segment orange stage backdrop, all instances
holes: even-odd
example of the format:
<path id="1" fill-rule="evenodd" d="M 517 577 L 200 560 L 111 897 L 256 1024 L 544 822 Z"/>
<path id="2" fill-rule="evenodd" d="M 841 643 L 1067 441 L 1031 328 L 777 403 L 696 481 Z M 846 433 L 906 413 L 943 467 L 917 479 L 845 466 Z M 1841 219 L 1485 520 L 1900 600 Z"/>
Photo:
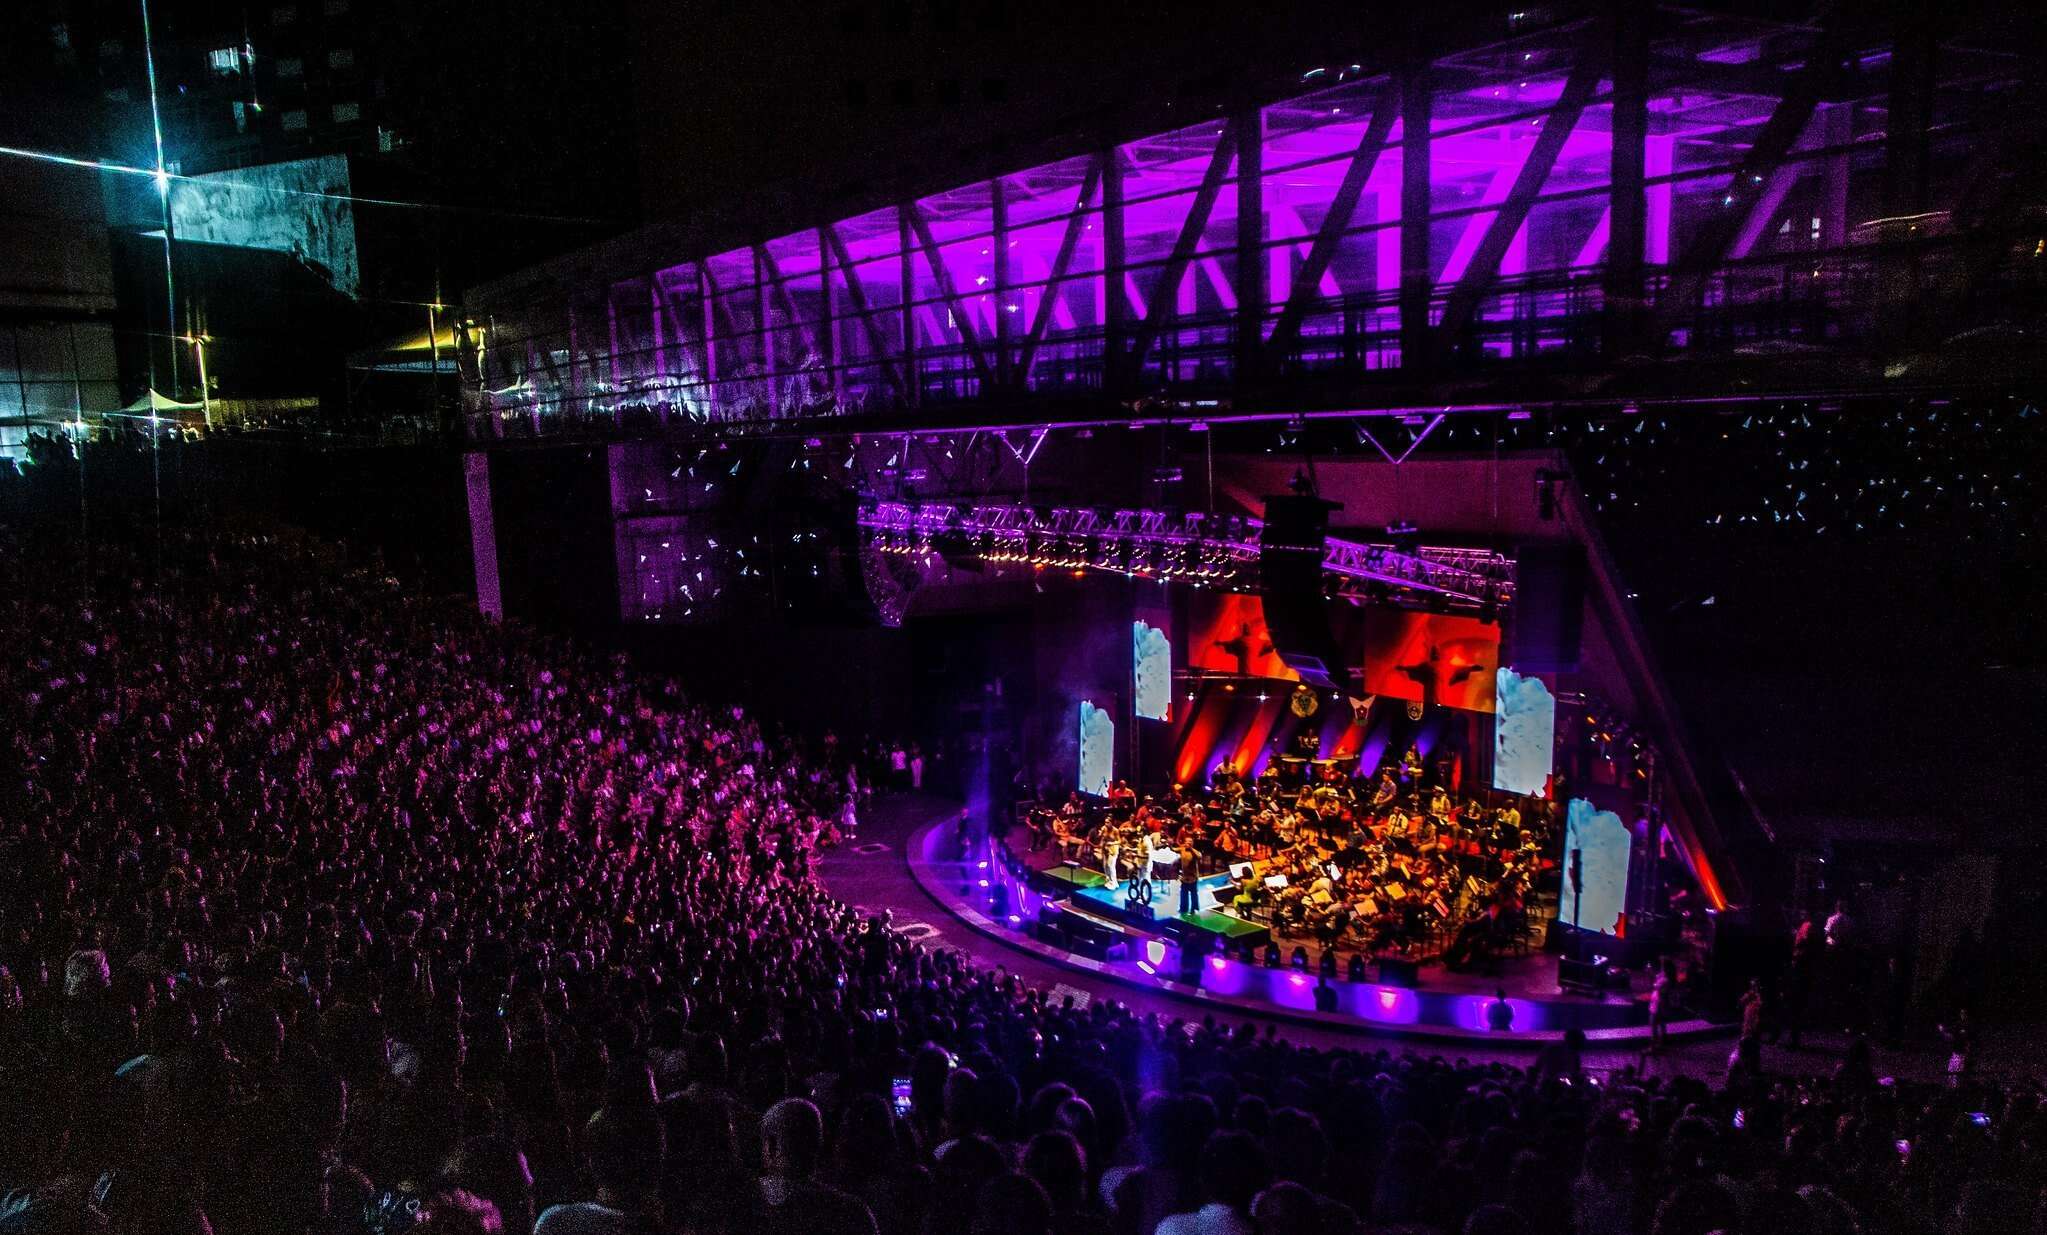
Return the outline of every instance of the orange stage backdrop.
<path id="1" fill-rule="evenodd" d="M 1488 713 L 1495 711 L 1496 672 L 1499 663 L 1500 627 L 1471 618 L 1374 607 L 1368 611 L 1365 624 L 1364 689 L 1371 694 Z"/>
<path id="2" fill-rule="evenodd" d="M 1186 661 L 1190 668 L 1219 673 L 1297 681 L 1299 675 L 1285 664 L 1274 648 L 1263 613 L 1261 598 L 1254 594 L 1229 593 L 1199 598 L 1190 604 L 1189 639 Z"/>

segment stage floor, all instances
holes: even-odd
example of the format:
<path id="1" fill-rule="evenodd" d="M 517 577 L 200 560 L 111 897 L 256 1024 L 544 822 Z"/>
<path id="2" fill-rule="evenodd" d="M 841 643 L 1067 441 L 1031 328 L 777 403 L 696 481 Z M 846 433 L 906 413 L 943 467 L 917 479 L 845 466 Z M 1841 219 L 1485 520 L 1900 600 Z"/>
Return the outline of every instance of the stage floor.
<path id="1" fill-rule="evenodd" d="M 1177 881 L 1153 883 L 1149 907 L 1155 919 L 1161 922 L 1173 920 L 1232 939 L 1267 934 L 1267 928 L 1264 924 L 1239 917 L 1218 909 L 1219 899 L 1227 897 L 1230 881 L 1227 875 L 1206 876 L 1198 883 L 1198 903 L 1203 907 L 1195 913 L 1180 913 L 1180 886 Z M 1112 892 L 1098 872 L 1080 870 L 1072 880 L 1075 902 L 1088 902 L 1082 907 L 1099 906 L 1118 913 L 1126 911 L 1132 889 L 1127 882 Z"/>
<path id="2" fill-rule="evenodd" d="M 1314 970 L 1267 966 L 1255 961 L 1208 952 L 1190 967 L 1178 945 L 1190 925 L 1261 945 L 1271 932 L 1265 921 L 1212 911 L 1181 917 L 1177 878 L 1153 881 L 1149 916 L 1128 906 L 1129 883 L 1110 890 L 1101 872 L 1067 864 L 1050 848 L 1035 853 L 982 849 L 966 864 L 974 869 L 964 897 L 953 898 L 938 871 L 951 864 L 933 845 L 934 831 L 913 838 L 909 856 L 913 876 L 929 881 L 925 889 L 969 924 L 1017 936 L 1017 945 L 1127 984 L 1151 986 L 1199 1003 L 1344 1022 L 1407 1035 L 1493 1039 L 1488 1009 L 1503 996 L 1513 1015 L 1510 1037 L 1537 1041 L 1576 1026 L 1597 1038 L 1644 1033 L 1647 1017 L 1641 991 L 1612 990 L 1596 996 L 1567 993 L 1558 986 L 1556 957 L 1539 954 L 1500 957 L 1486 972 L 1454 973 L 1439 963 L 1421 963 L 1406 981 L 1349 981 L 1351 946 L 1339 952 L 1342 977 L 1325 983 Z M 1113 935 L 1091 939 L 1086 955 L 1076 955 L 1056 920 L 1047 920 L 1048 938 L 1038 940 L 1040 919 L 1064 912 L 1107 924 Z M 1210 906 L 1230 881 L 1225 874 L 1202 879 L 1202 902 Z M 1320 948 L 1310 940 L 1281 936 L 1281 952 L 1290 956 L 1298 943 L 1317 956 Z M 1380 977 L 1377 961 L 1368 959 L 1368 971 Z"/>

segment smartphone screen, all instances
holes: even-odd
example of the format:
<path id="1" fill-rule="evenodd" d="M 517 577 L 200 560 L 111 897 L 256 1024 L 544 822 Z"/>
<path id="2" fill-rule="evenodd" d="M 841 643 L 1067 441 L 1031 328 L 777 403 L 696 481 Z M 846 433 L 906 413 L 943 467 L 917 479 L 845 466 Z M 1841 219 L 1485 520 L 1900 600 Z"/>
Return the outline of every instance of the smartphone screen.
<path id="1" fill-rule="evenodd" d="M 895 1114 L 899 1117 L 908 1117 L 912 1109 L 911 1079 L 905 1075 L 893 1078 L 892 1087 L 892 1103 Z"/>

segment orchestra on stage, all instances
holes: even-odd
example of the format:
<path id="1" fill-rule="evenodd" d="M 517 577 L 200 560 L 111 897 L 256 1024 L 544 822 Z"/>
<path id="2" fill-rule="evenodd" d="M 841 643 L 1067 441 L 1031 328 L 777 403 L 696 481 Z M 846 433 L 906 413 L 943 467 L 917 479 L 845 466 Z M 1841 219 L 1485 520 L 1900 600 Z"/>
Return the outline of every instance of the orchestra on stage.
<path id="1" fill-rule="evenodd" d="M 1063 804 L 1038 803 L 1026 812 L 1029 850 L 1061 863 L 1099 871 L 1111 890 L 1137 884 L 1138 899 L 1149 903 L 1154 883 L 1182 883 L 1181 912 L 1217 911 L 1268 924 L 1276 940 L 1443 962 L 1455 968 L 1484 965 L 1524 941 L 1530 928 L 1529 902 L 1538 889 L 1554 889 L 1554 818 L 1545 800 L 1499 795 L 1494 805 L 1453 793 L 1456 765 L 1446 759 L 1431 766 L 1411 747 L 1399 759 L 1361 777 L 1344 767 L 1355 760 L 1276 757 L 1253 779 L 1222 766 L 1202 788 L 1175 785 L 1163 795 L 1142 797 L 1121 781 L 1096 805 L 1076 793 Z M 1231 879 L 1212 905 L 1190 905 L 1188 893 L 1202 875 L 1226 871 Z"/>

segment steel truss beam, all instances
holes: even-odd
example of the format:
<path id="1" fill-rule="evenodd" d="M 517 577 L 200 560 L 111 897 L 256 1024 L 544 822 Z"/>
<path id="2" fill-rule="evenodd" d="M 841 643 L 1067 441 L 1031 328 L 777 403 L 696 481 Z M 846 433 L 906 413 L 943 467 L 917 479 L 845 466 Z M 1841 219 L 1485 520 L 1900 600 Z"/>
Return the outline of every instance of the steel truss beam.
<path id="1" fill-rule="evenodd" d="M 955 328 L 959 331 L 983 391 L 996 390 L 997 383 L 969 310 L 959 296 L 949 269 L 920 208 L 913 201 L 901 207 L 905 219 L 932 272 Z M 906 317 L 906 329 L 914 328 L 914 321 Z M 906 272 L 910 262 L 906 253 L 904 262 Z"/>
<path id="2" fill-rule="evenodd" d="M 1038 350 L 1052 319 L 1054 307 L 1063 291 L 1068 271 L 1084 230 L 1089 204 L 1103 180 L 1104 164 L 1109 155 L 1103 154 L 1091 161 L 1076 201 L 1075 209 L 1069 219 L 1041 294 L 1037 312 L 1031 325 L 1015 367 L 1017 385 L 1026 385 L 1031 375 Z"/>
<path id="3" fill-rule="evenodd" d="M 1397 80 L 1390 82 L 1374 102 L 1372 113 L 1305 260 L 1296 270 L 1286 302 L 1264 347 L 1268 364 L 1277 359 L 1292 344 L 1311 305 L 1327 302 L 1320 290 L 1321 279 L 1328 270 L 1343 236 L 1349 229 L 1366 184 L 1377 165 L 1398 111 L 1399 88 Z"/>
<path id="4" fill-rule="evenodd" d="M 1822 29 L 1804 64 L 1793 74 L 1783 94 L 1732 177 L 1720 211 L 1707 219 L 1694 235 L 1679 245 L 1679 257 L 1657 317 L 1656 342 L 1666 340 L 1674 318 L 1697 302 L 1711 271 L 1722 263 L 1759 199 L 1768 192 L 1771 181 L 1805 128 L 1826 90 L 1844 74 L 1842 61 L 1849 44 L 1849 21 L 1837 13 Z"/>
<path id="5" fill-rule="evenodd" d="M 842 282 L 865 335 L 874 361 L 900 394 L 908 391 L 908 385 L 891 356 L 891 352 L 872 313 L 865 291 L 843 239 L 834 224 L 826 224 L 820 229 L 821 235 L 829 244 L 829 254 L 823 257 L 827 265 L 837 264 L 841 272 Z"/>
<path id="6" fill-rule="evenodd" d="M 1248 585 L 1255 578 L 1262 521 L 1252 517 L 1155 510 L 1107 510 L 1084 507 L 1039 507 L 1015 503 L 997 504 L 879 501 L 862 505 L 859 525 L 905 551 L 959 553 L 999 562 L 1012 561 L 1078 569 L 1106 569 L 1129 574 Z M 1323 568 L 1338 594 L 1354 599 L 1373 598 L 1467 609 L 1503 608 L 1512 600 L 1512 559 L 1485 550 L 1422 547 L 1411 553 L 1393 546 L 1329 538 Z"/>
<path id="7" fill-rule="evenodd" d="M 1454 347 L 1468 326 L 1487 290 L 1497 277 L 1499 268 L 1585 108 L 1594 95 L 1607 61 L 1605 23 L 1597 23 L 1581 44 L 1580 58 L 1567 78 L 1562 94 L 1546 119 L 1506 198 L 1501 202 L 1466 269 L 1447 296 L 1438 330 L 1447 350 Z"/>
<path id="8" fill-rule="evenodd" d="M 1232 158 L 1242 139 L 1240 121 L 1233 119 L 1226 123 L 1165 267 L 1162 281 L 1131 345 L 1127 371 L 1131 376 L 1141 373 L 1146 356 L 1162 331 L 1166 320 L 1177 315 L 1178 291 L 1208 223 Z"/>

